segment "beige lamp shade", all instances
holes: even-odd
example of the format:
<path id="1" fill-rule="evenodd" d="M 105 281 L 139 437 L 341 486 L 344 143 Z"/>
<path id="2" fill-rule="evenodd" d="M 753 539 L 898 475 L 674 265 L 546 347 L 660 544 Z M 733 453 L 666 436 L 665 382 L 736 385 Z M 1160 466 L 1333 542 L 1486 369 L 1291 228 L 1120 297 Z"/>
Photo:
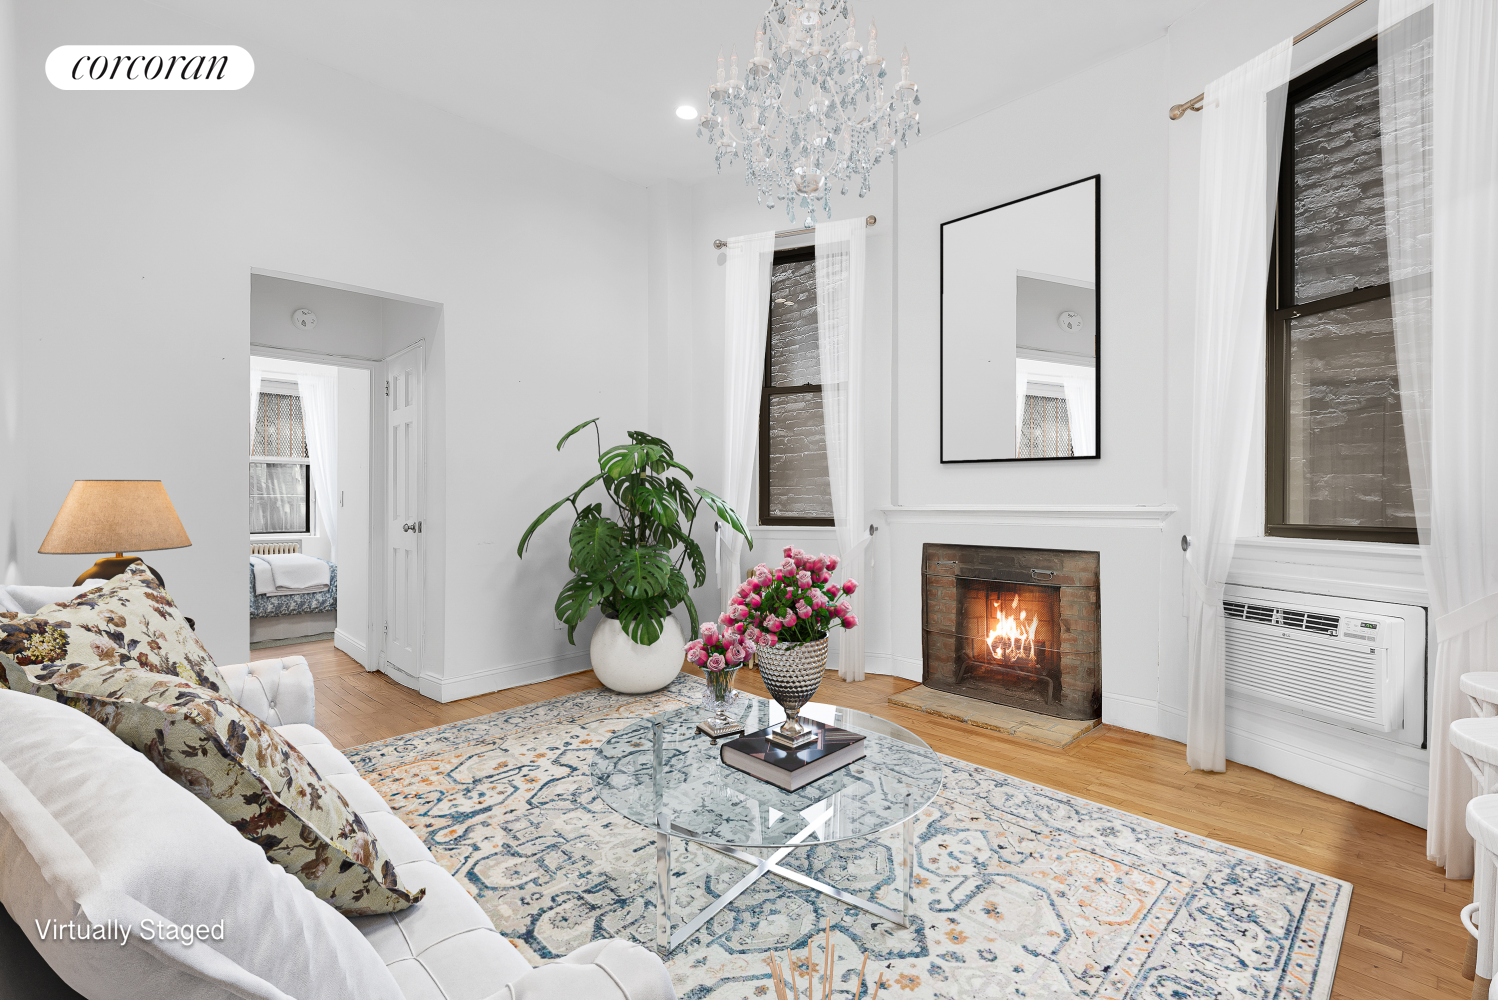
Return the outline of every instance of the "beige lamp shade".
<path id="1" fill-rule="evenodd" d="M 119 553 L 188 547 L 191 543 L 160 480 L 135 481 L 125 480 L 85 481 L 75 481 L 38 551 L 42 553 L 70 554 Z"/>

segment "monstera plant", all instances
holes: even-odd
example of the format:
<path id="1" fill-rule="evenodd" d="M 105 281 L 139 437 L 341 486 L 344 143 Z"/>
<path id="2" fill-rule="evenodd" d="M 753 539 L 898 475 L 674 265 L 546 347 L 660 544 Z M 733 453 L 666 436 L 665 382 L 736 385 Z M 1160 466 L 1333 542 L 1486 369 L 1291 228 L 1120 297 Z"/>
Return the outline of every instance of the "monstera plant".
<path id="1" fill-rule="evenodd" d="M 685 603 L 694 633 L 699 629 L 698 613 L 688 591 L 706 582 L 705 554 L 690 533 L 701 508 L 710 508 L 723 526 L 741 533 L 752 549 L 753 541 L 737 513 L 724 500 L 703 488 L 687 486 L 694 474 L 676 460 L 668 442 L 640 431 L 628 432 L 629 442 L 603 451 L 597 417 L 569 430 L 556 445 L 559 452 L 574 435 L 593 425 L 597 442 L 599 471 L 568 496 L 556 502 L 532 522 L 518 543 L 517 554 L 522 558 L 534 534 L 556 511 L 569 504 L 574 513 L 570 534 L 569 568 L 573 574 L 555 601 L 555 616 L 567 626 L 569 642 L 575 643 L 574 632 L 594 607 L 600 607 L 607 619 L 616 619 L 628 639 L 641 646 L 656 644 L 673 609 Z M 608 502 L 585 502 L 584 495 L 597 484 L 602 487 Z M 671 655 L 681 659 L 679 646 Z"/>

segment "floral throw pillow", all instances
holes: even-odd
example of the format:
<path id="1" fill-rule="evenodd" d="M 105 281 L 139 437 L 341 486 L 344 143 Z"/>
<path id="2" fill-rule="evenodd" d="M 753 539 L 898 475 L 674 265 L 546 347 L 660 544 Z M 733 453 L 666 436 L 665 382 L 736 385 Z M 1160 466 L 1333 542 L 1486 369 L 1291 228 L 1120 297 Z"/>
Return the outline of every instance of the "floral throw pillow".
<path id="1" fill-rule="evenodd" d="M 395 868 L 363 821 L 337 789 L 325 782 L 301 753 L 263 721 L 224 696 L 177 676 L 147 670 L 134 661 L 118 663 L 33 662 L 57 646 L 53 636 L 67 624 L 33 616 L 23 656 L 0 651 L 0 664 L 10 688 L 54 700 L 84 712 L 152 761 L 163 773 L 198 796 L 245 837 L 262 848 L 268 859 L 298 878 L 312 892 L 348 916 L 392 913 L 422 899 L 425 889 L 411 893 L 399 883 Z"/>
<path id="2" fill-rule="evenodd" d="M 43 607 L 34 615 L 0 611 L 0 653 L 14 658 L 19 665 L 30 666 L 61 662 L 81 664 L 134 665 L 153 673 L 175 676 L 215 692 L 227 692 L 227 686 L 214 661 L 169 596 L 142 562 L 136 561 L 121 574 L 72 599 Z"/>

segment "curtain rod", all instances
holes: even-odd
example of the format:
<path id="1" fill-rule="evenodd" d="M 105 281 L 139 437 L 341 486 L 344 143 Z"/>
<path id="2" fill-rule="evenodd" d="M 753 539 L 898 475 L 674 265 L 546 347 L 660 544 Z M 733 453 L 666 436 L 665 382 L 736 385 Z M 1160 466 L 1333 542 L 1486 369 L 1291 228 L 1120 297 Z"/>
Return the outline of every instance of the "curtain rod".
<path id="1" fill-rule="evenodd" d="M 776 239 L 815 232 L 815 227 L 775 232 Z M 716 238 L 713 243 L 714 248 L 721 250 L 726 248 L 730 245 L 730 241 Z M 868 215 L 865 220 L 866 227 L 873 227 L 877 221 L 876 215 Z"/>
<path id="2" fill-rule="evenodd" d="M 1298 44 L 1317 32 L 1363 4 L 1367 0 L 1354 0 L 1342 8 L 1294 37 L 1292 44 Z M 1169 111 L 1170 120 L 1179 120 L 1189 111 L 1201 111 L 1205 96 L 1204 92 L 1191 99 L 1171 107 Z"/>

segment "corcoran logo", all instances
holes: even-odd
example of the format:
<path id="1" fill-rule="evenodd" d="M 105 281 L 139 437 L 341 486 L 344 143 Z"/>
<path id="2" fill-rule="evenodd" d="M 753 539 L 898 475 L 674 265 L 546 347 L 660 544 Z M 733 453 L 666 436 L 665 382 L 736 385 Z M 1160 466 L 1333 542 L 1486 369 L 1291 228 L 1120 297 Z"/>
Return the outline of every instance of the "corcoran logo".
<path id="1" fill-rule="evenodd" d="M 46 75 L 55 87 L 66 90 L 237 90 L 249 83 L 254 73 L 254 60 L 244 48 L 231 45 L 157 45 L 135 46 L 113 45 L 63 45 L 53 50 L 46 60 Z"/>

